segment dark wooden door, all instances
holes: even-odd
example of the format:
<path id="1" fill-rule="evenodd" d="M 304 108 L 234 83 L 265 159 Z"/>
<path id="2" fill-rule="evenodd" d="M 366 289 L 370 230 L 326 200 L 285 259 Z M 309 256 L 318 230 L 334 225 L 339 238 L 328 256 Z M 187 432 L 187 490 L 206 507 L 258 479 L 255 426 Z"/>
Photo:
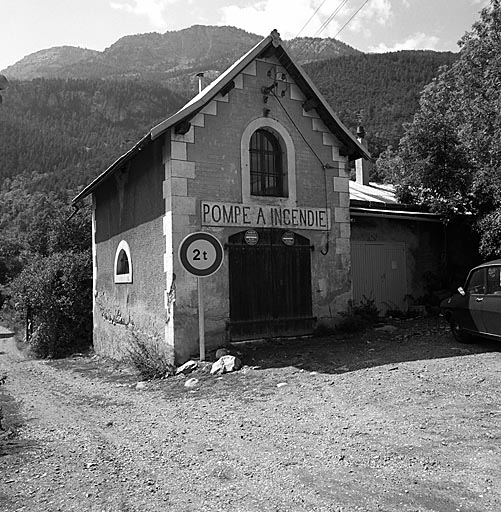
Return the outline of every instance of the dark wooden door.
<path id="1" fill-rule="evenodd" d="M 312 332 L 314 325 L 311 300 L 311 250 L 309 240 L 299 234 L 276 229 L 253 230 L 252 236 L 248 238 L 249 231 L 244 231 L 231 236 L 228 243 L 230 302 L 230 336 L 232 340 L 250 339 L 308 334 Z"/>

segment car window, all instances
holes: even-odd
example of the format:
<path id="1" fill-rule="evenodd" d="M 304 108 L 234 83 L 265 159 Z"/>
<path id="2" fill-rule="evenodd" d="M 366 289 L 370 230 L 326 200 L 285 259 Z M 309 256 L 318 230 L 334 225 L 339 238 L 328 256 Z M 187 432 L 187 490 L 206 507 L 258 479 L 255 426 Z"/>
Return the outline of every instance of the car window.
<path id="1" fill-rule="evenodd" d="M 486 294 L 496 294 L 501 295 L 501 273 L 500 271 L 501 267 L 497 266 L 487 268 L 487 273 Z"/>
<path id="2" fill-rule="evenodd" d="M 484 275 L 484 268 L 478 269 L 472 272 L 466 288 L 466 292 L 472 294 L 484 294 L 485 290 Z"/>

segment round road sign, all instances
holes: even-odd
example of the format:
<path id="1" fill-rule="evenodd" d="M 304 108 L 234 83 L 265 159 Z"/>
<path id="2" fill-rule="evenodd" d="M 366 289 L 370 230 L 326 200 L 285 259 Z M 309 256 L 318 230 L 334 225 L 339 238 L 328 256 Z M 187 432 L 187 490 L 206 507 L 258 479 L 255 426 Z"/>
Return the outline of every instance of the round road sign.
<path id="1" fill-rule="evenodd" d="M 216 237 L 209 233 L 205 232 L 195 232 L 185 237 L 181 243 L 179 249 L 179 259 L 183 267 L 190 273 L 198 277 L 206 277 L 216 272 L 222 264 L 223 260 L 223 248 L 220 241 Z"/>

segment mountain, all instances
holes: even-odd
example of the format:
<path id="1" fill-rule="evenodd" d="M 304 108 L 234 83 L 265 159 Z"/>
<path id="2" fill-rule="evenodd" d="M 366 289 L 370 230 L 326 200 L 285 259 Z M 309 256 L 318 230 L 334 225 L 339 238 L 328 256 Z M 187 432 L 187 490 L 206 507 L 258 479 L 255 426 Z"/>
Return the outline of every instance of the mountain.
<path id="1" fill-rule="evenodd" d="M 68 51 L 58 47 L 35 53 L 2 71 L 9 79 L 56 78 L 81 78 L 136 79 L 160 82 L 179 91 L 195 91 L 197 86 L 195 78 L 196 73 L 203 71 L 209 79 L 213 79 L 260 41 L 262 37 L 233 27 L 196 25 L 183 30 L 167 32 L 163 34 L 153 33 L 125 36 L 102 52 L 87 50 L 88 54 L 79 59 L 76 51 L 74 61 L 67 57 Z M 357 55 L 362 53 L 335 39 L 307 38 L 295 38 L 288 43 L 291 53 L 302 63 L 345 55 Z M 50 57 L 50 67 L 45 63 Z"/>
<path id="2" fill-rule="evenodd" d="M 36 173 L 35 186 L 44 189 L 52 186 L 72 188 L 79 187 L 101 172 L 154 125 L 176 110 L 195 93 L 194 73 L 204 70 L 209 82 L 258 42 L 261 37 L 232 27 L 213 27 L 195 26 L 188 29 L 162 34 L 154 33 L 123 37 L 102 53 L 70 47 L 53 48 L 30 55 L 4 71 L 11 79 L 11 87 L 5 90 L 3 107 L 0 111 L 0 181 L 22 174 Z M 291 52 L 299 61 L 346 125 L 354 132 L 360 119 L 365 127 L 371 151 L 375 157 L 389 144 L 396 145 L 403 134 L 403 123 L 412 120 L 422 88 L 434 78 L 440 66 L 452 63 L 457 54 L 426 51 L 409 51 L 384 54 L 364 54 L 333 39 L 299 38 L 288 42 Z M 51 78 L 18 81 L 11 78 L 32 76 L 42 73 Z M 331 58 L 315 60 L 326 56 Z"/>
<path id="3" fill-rule="evenodd" d="M 41 77 L 53 77 L 63 68 L 90 59 L 100 52 L 97 51 L 71 46 L 62 46 L 41 50 L 25 57 L 13 65 L 6 68 L 2 73 L 11 79 L 24 80 Z"/>

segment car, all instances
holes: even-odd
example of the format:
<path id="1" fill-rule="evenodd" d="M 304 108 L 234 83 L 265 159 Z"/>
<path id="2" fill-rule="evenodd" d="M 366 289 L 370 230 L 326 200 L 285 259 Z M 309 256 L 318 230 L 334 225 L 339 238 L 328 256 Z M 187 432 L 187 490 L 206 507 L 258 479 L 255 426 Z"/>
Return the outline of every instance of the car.
<path id="1" fill-rule="evenodd" d="M 441 302 L 440 306 L 442 314 L 450 324 L 452 333 L 457 341 L 463 343 L 470 343 L 473 337 L 480 337 L 492 339 L 501 339 L 501 258 L 474 267 L 469 273 L 464 287 L 459 287 L 457 293 Z"/>

